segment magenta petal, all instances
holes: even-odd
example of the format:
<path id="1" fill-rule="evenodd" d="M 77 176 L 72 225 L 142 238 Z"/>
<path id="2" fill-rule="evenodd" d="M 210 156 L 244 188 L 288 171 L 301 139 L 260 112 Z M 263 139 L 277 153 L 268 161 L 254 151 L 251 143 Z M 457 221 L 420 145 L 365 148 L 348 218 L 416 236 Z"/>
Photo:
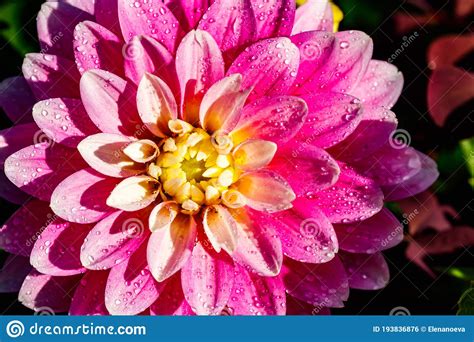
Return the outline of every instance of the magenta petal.
<path id="1" fill-rule="evenodd" d="M 41 273 L 56 276 L 69 276 L 84 273 L 86 269 L 81 265 L 80 256 L 80 248 L 84 239 L 93 226 L 72 223 L 65 221 L 60 218 L 55 218 L 42 230 L 41 235 L 35 243 L 30 257 L 30 261 L 33 267 Z"/>
<path id="2" fill-rule="evenodd" d="M 233 134 L 241 141 L 251 138 L 272 141 L 281 146 L 295 136 L 303 125 L 307 115 L 307 105 L 303 100 L 297 97 L 289 96 L 278 96 L 274 97 L 268 97 L 262 98 L 244 107 L 237 125 L 234 129 Z"/>
<path id="3" fill-rule="evenodd" d="M 269 1 L 265 0 L 258 0 L 256 1 L 252 1 L 252 7 L 256 19 L 257 28 L 257 32 L 256 36 L 258 39 L 262 39 L 280 36 L 290 36 L 295 18 L 295 1 L 291 0 L 273 0 Z"/>
<path id="4" fill-rule="evenodd" d="M 199 242 L 194 246 L 192 254 L 188 261 L 184 266 L 181 272 L 184 296 L 196 314 L 201 315 L 219 315 L 229 300 L 234 280 L 234 266 L 232 260 L 225 254 L 218 254 L 212 249 L 206 248 Z"/>
<path id="5" fill-rule="evenodd" d="M 115 34 L 97 23 L 89 21 L 78 23 L 74 30 L 74 55 L 78 70 L 82 74 L 88 70 L 93 69 L 103 69 L 121 75 L 123 74 L 123 64 L 119 62 L 123 59 L 122 50 L 123 42 Z"/>
<path id="6" fill-rule="evenodd" d="M 428 189 L 436 180 L 439 175 L 436 162 L 426 155 L 418 151 L 417 152 L 421 162 L 421 170 L 416 174 L 414 176 L 403 182 L 395 185 L 388 186 L 384 186 L 383 190 L 387 201 L 394 201 L 413 196 Z"/>
<path id="7" fill-rule="evenodd" d="M 327 188 L 335 184 L 339 176 L 340 170 L 336 161 L 325 150 L 300 142 L 293 141 L 280 150 L 270 164 L 269 168 L 275 171 L 286 179 L 297 196 L 303 196 L 309 192 L 313 193 Z"/>
<path id="8" fill-rule="evenodd" d="M 383 146 L 389 141 L 391 136 L 396 129 L 398 122 L 395 114 L 389 110 L 382 107 L 363 106 L 362 117 L 361 121 L 352 134 L 351 134 L 341 142 L 335 146 L 331 148 L 331 153 L 337 160 L 352 161 L 363 159 L 371 155 Z"/>
<path id="9" fill-rule="evenodd" d="M 421 171 L 421 160 L 416 150 L 410 147 L 404 146 L 399 146 L 394 142 L 390 142 L 374 153 L 354 164 L 358 171 L 370 178 L 376 181 L 377 184 L 381 186 L 392 186 L 406 181 Z"/>
<path id="10" fill-rule="evenodd" d="M 286 311 L 286 301 L 285 288 L 279 276 L 273 277 L 262 277 L 255 274 L 247 272 L 243 267 L 236 265 L 235 269 L 234 288 L 233 286 L 231 297 L 227 305 L 230 312 L 234 315 L 284 315 Z"/>
<path id="11" fill-rule="evenodd" d="M 19 76 L 5 79 L 0 83 L 0 106 L 5 112 L 9 119 L 15 124 L 30 122 L 32 121 L 31 114 L 31 110 L 35 102 L 35 99 L 29 86 L 24 77 Z"/>
<path id="12" fill-rule="evenodd" d="M 95 10 L 94 6 L 95 0 L 48 0 L 46 1 L 51 2 L 66 3 L 72 6 L 90 14 L 93 15 L 95 14 Z"/>
<path id="13" fill-rule="evenodd" d="M 303 198 L 299 198 L 293 201 L 293 208 L 286 211 L 272 215 L 274 220 L 274 224 L 282 242 L 283 252 L 289 257 L 300 262 L 315 263 L 322 263 L 330 261 L 338 251 L 338 240 L 332 225 L 328 219 L 319 208 L 314 205 L 311 201 Z"/>
<path id="14" fill-rule="evenodd" d="M 195 0 L 191 1 L 187 0 L 164 0 L 164 2 L 173 13 L 178 20 L 183 29 L 187 32 L 195 28 L 203 15 L 206 12 L 210 5 L 214 0 Z"/>
<path id="15" fill-rule="evenodd" d="M 188 33 L 183 39 L 179 46 L 176 57 L 176 68 L 181 90 L 181 97 L 182 115 L 189 123 L 194 124 L 199 122 L 199 107 L 205 92 L 216 82 L 224 76 L 224 64 L 221 52 L 216 42 L 210 34 L 205 31 L 200 30 L 196 30 Z"/>
<path id="16" fill-rule="evenodd" d="M 84 224 L 97 222 L 114 210 L 106 205 L 106 200 L 114 188 L 122 179 L 110 178 L 103 176 L 91 169 L 85 169 L 75 173 L 68 177 L 56 187 L 51 197 L 51 207 L 58 216 L 68 221 Z"/>
<path id="17" fill-rule="evenodd" d="M 446 121 L 452 112 L 456 109 L 474 98 L 474 74 L 453 66 L 444 66 L 435 70 L 431 76 L 428 88 L 428 108 L 433 119 L 438 126 L 443 126 Z"/>
<path id="18" fill-rule="evenodd" d="M 40 135 L 42 133 L 38 127 L 35 123 L 18 124 L 0 131 L 0 164 L 3 165 L 6 159 L 12 154 L 23 148 L 30 146 L 33 143 L 35 143 L 35 136 L 39 131 Z"/>
<path id="19" fill-rule="evenodd" d="M 80 256 L 83 265 L 89 269 L 94 270 L 101 270 L 108 269 L 128 259 L 131 254 L 136 251 L 149 236 L 148 223 L 149 209 L 136 212 L 126 212 L 118 211 L 101 220 L 90 232 L 82 245 Z"/>
<path id="20" fill-rule="evenodd" d="M 335 34 L 336 39 L 330 54 L 324 63 L 316 63 L 314 66 L 307 62 L 306 67 L 301 67 L 294 88 L 300 94 L 328 91 L 346 93 L 350 93 L 357 85 L 365 74 L 369 63 L 372 57 L 373 45 L 371 38 L 364 33 L 359 31 L 343 31 Z M 312 39 L 308 41 L 312 44 Z M 326 44 L 322 45 L 325 49 Z M 309 33 L 308 38 L 312 36 Z M 315 43 L 319 42 L 316 39 Z"/>
<path id="21" fill-rule="evenodd" d="M 159 298 L 150 306 L 150 315 L 181 316 L 191 316 L 195 315 L 190 306 L 185 299 L 184 296 L 181 283 L 181 275 L 178 273 L 173 276 L 167 281 L 164 290 L 160 294 Z"/>
<path id="22" fill-rule="evenodd" d="M 394 106 L 402 91 L 404 81 L 402 73 L 393 65 L 383 61 L 371 60 L 369 64 L 366 72 L 358 86 L 352 90 L 351 95 L 352 95 L 360 99 L 364 104 L 368 104 L 372 106 L 382 106 L 389 109 Z"/>
<path id="23" fill-rule="evenodd" d="M 83 106 L 81 101 L 76 99 L 60 98 L 50 99 L 38 102 L 33 109 L 33 117 L 38 126 L 55 142 L 60 143 L 69 147 L 75 148 L 80 141 L 85 137 L 99 132 L 98 128 L 94 124 L 90 119 Z"/>
<path id="24" fill-rule="evenodd" d="M 42 274 L 33 269 L 25 279 L 19 292 L 18 299 L 24 306 L 44 314 L 48 314 L 68 312 L 71 300 L 71 295 L 79 283 L 82 276 L 56 277 Z"/>
<path id="25" fill-rule="evenodd" d="M 117 76 L 109 72 L 101 70 L 90 70 L 83 75 L 80 84 L 80 89 L 82 101 L 85 108 L 91 119 L 99 129 L 105 133 L 113 133 L 132 136 L 147 129 L 142 127 L 142 124 L 137 112 L 135 98 L 136 90 L 132 84 Z"/>
<path id="26" fill-rule="evenodd" d="M 121 31 L 120 24 L 118 18 L 118 0 L 95 0 L 95 15 L 97 23 L 115 33 L 115 34 L 120 36 L 122 34 Z"/>
<path id="27" fill-rule="evenodd" d="M 175 92 L 179 92 L 179 88 L 178 84 L 173 56 L 164 46 L 151 37 L 145 36 L 136 36 L 124 47 L 125 59 L 125 75 L 137 85 L 139 84 L 146 72 L 147 73 L 153 74 L 159 77 L 167 83 Z M 179 98 L 178 93 L 175 98 Z"/>
<path id="28" fill-rule="evenodd" d="M 22 206 L 7 220 L 0 230 L 0 248 L 10 253 L 26 256 L 29 256 L 35 242 L 43 229 L 46 227 L 53 216 L 53 214 L 49 208 L 49 203 L 40 201 L 33 199 Z"/>
<path id="29" fill-rule="evenodd" d="M 95 19 L 92 15 L 81 9 L 64 2 L 45 2 L 42 6 L 37 18 L 37 28 L 41 49 L 46 53 L 51 54 L 55 54 L 73 59 L 73 47 L 72 45 L 74 33 L 72 29 L 75 25 L 82 21 Z"/>
<path id="30" fill-rule="evenodd" d="M 45 201 L 49 201 L 52 193 L 56 186 L 67 177 L 76 171 L 86 166 L 77 151 L 58 144 L 54 144 L 40 131 L 40 135 L 35 136 L 37 140 L 42 139 L 48 141 L 27 147 L 9 156 L 5 163 L 5 173 L 11 182 L 23 191 L 37 198 Z"/>
<path id="31" fill-rule="evenodd" d="M 308 0 L 296 10 L 296 17 L 292 32 L 292 36 L 302 32 L 313 31 L 320 31 L 333 32 L 333 15 L 331 6 L 327 0 Z"/>
<path id="32" fill-rule="evenodd" d="M 321 315 L 331 315 L 329 308 L 325 307 L 321 305 L 314 306 L 312 305 L 297 299 L 291 296 L 287 295 L 287 307 L 286 316 L 298 316 Z"/>
<path id="33" fill-rule="evenodd" d="M 323 148 L 327 148 L 333 146 L 341 141 L 354 131 L 360 122 L 362 117 L 362 111 L 360 103 L 357 99 L 349 95 L 333 92 L 321 94 L 316 93 L 303 95 L 300 97 L 307 102 L 308 108 L 308 114 L 307 119 L 296 138 L 303 142 Z"/>
<path id="34" fill-rule="evenodd" d="M 341 249 L 353 253 L 374 253 L 394 247 L 403 240 L 403 226 L 393 214 L 388 209 L 383 208 L 379 213 L 366 220 L 349 224 L 339 224 L 333 225 L 337 234 L 339 244 Z"/>
<path id="35" fill-rule="evenodd" d="M 37 53 L 26 54 L 22 67 L 23 74 L 33 93 L 38 100 L 60 97 L 64 97 L 79 98 L 79 90 L 78 86 L 80 77 L 79 73 L 74 62 L 63 57 L 54 55 Z"/>
<path id="36" fill-rule="evenodd" d="M 134 253 L 128 260 L 112 268 L 109 275 L 105 292 L 105 303 L 108 310 L 112 315 L 136 315 L 143 311 L 152 305 L 164 289 L 165 283 L 157 283 L 151 274 L 148 266 L 146 256 L 146 243 L 141 248 Z"/>
<path id="37" fill-rule="evenodd" d="M 19 291 L 24 280 L 27 275 L 28 275 L 32 268 L 29 261 L 28 257 L 17 255 L 9 255 L 6 259 L 0 271 L 0 293 L 11 293 Z"/>
<path id="38" fill-rule="evenodd" d="M 341 259 L 347 272 L 349 281 L 349 286 L 352 288 L 366 290 L 378 290 L 383 288 L 388 284 L 390 277 L 388 266 L 382 254 L 381 253 L 373 254 L 361 254 L 343 253 L 341 255 Z"/>
<path id="39" fill-rule="evenodd" d="M 286 94 L 292 85 L 296 77 L 300 60 L 300 54 L 298 48 L 287 38 L 280 37 L 263 40 L 256 43 L 245 49 L 234 61 L 227 72 L 227 75 L 239 73 L 243 76 L 242 88 L 254 88 L 249 97 L 249 102 L 253 101 L 264 96 Z"/>
<path id="40" fill-rule="evenodd" d="M 73 296 L 69 311 L 69 315 L 108 315 L 108 312 L 104 302 L 105 290 L 109 273 L 108 271 L 88 271 L 81 280 Z"/>
<path id="41" fill-rule="evenodd" d="M 382 192 L 378 185 L 372 180 L 361 175 L 348 166 L 340 164 L 341 174 L 336 184 L 330 188 L 313 194 L 308 194 L 308 199 L 314 200 L 314 205 L 316 205 L 322 210 L 332 223 L 346 223 L 362 221 L 376 214 L 382 209 L 384 197 Z"/>
<path id="42" fill-rule="evenodd" d="M 226 60 L 234 57 L 242 48 L 255 40 L 257 24 L 252 8 L 251 0 L 240 0 L 236 1 L 220 0 L 214 0 L 210 7 L 203 16 L 199 23 L 198 28 L 211 34 L 226 58 Z"/>
<path id="43" fill-rule="evenodd" d="M 182 37 L 182 30 L 178 21 L 171 11 L 160 0 L 150 0 L 146 2 L 138 2 L 139 6 L 135 6 L 127 0 L 118 0 L 118 10 L 121 29 L 124 38 L 127 42 L 137 35 L 147 35 L 155 39 L 165 46 L 171 53 L 175 52 L 178 43 Z"/>
<path id="44" fill-rule="evenodd" d="M 282 271 L 282 278 L 289 295 L 315 306 L 340 307 L 344 306 L 344 301 L 348 299 L 349 293 L 349 286 L 347 274 L 339 257 L 336 257 L 329 262 L 320 264 L 305 264 L 290 260 L 285 261 Z"/>
<path id="45" fill-rule="evenodd" d="M 275 230 L 274 223 L 266 218 L 266 214 L 250 209 L 230 210 L 236 221 L 238 234 L 238 243 L 236 251 L 231 255 L 235 261 L 246 267 L 249 271 L 256 272 L 260 275 L 265 276 L 276 276 L 280 271 L 283 260 L 282 249 L 282 244 Z"/>

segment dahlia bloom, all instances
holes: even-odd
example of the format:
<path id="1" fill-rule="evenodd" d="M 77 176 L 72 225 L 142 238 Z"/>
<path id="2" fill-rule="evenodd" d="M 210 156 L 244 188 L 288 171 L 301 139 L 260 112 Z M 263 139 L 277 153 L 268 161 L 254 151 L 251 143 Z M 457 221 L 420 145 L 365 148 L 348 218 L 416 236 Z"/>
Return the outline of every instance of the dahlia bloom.
<path id="1" fill-rule="evenodd" d="M 436 166 L 430 158 L 393 138 L 398 123 L 391 109 L 401 92 L 403 76 L 390 64 L 372 59 L 372 41 L 365 33 L 354 31 L 333 33 L 332 7 L 325 1 L 308 1 L 296 11 L 294 0 L 193 1 L 112 0 L 46 1 L 37 17 L 42 53 L 26 55 L 22 76 L 3 81 L 0 103 L 15 125 L 1 132 L 2 196 L 23 206 L 0 229 L 0 247 L 12 254 L 2 270 L 7 290 L 16 291 L 24 276 L 18 299 L 30 309 L 79 314 L 165 314 L 172 315 L 211 314 L 292 314 L 343 306 L 351 288 L 374 290 L 385 286 L 390 277 L 381 251 L 402 241 L 403 232 L 397 219 L 384 207 L 384 201 L 397 200 L 425 190 L 437 177 Z"/>

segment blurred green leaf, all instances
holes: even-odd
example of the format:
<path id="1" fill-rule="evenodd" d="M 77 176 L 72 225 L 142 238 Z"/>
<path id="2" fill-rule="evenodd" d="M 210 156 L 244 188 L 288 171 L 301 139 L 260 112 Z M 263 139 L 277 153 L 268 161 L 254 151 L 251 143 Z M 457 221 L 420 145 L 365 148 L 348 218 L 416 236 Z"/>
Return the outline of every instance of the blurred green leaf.
<path id="1" fill-rule="evenodd" d="M 0 5 L 0 22 L 5 26 L 0 29 L 0 34 L 7 42 L 16 51 L 22 56 L 29 52 L 34 51 L 34 46 L 30 43 L 23 27 L 21 17 L 27 3 L 22 1 L 17 1 L 13 2 L 7 2 Z"/>
<path id="2" fill-rule="evenodd" d="M 473 281 L 474 279 L 474 268 L 460 267 L 452 267 L 447 270 L 448 274 L 456 278 L 463 280 L 469 281 Z"/>
<path id="3" fill-rule="evenodd" d="M 470 180 L 469 181 L 470 185 L 474 188 L 474 138 L 469 138 L 471 139 L 467 139 L 460 142 L 460 146 L 463 154 L 463 156 L 467 164 L 467 168 L 471 176 Z"/>
<path id="4" fill-rule="evenodd" d="M 457 314 L 460 315 L 474 315 L 474 288 L 471 283 L 471 287 L 463 293 L 463 294 L 459 300 L 458 303 L 459 308 Z"/>

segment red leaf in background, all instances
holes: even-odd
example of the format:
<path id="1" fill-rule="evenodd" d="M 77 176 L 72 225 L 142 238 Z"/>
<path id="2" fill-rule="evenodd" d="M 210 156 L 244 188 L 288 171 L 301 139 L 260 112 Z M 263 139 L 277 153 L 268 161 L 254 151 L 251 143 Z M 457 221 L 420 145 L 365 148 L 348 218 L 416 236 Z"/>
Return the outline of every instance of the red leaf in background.
<path id="1" fill-rule="evenodd" d="M 457 0 L 456 3 L 455 8 L 455 12 L 456 16 L 461 17 L 463 18 L 468 16 L 474 12 L 474 0 Z"/>

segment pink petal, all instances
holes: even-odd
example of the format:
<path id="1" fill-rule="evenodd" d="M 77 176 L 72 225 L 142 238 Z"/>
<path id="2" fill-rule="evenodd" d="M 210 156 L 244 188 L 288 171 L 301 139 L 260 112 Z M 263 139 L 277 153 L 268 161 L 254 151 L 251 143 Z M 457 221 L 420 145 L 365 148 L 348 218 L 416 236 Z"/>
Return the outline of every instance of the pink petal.
<path id="1" fill-rule="evenodd" d="M 88 271 L 81 280 L 73 296 L 69 311 L 69 315 L 108 315 L 108 312 L 104 302 L 105 290 L 109 273 L 108 271 L 96 271 L 94 272 Z"/>
<path id="2" fill-rule="evenodd" d="M 338 182 L 332 187 L 313 194 L 309 194 L 307 198 L 314 201 L 314 205 L 317 205 L 329 219 L 333 223 L 346 223 L 362 221 L 376 214 L 382 209 L 384 197 L 381 190 L 374 181 L 359 174 L 347 165 L 340 164 L 341 173 Z"/>
<path id="3" fill-rule="evenodd" d="M 60 143 L 69 147 L 75 148 L 84 137 L 100 132 L 90 119 L 83 106 L 81 101 L 76 99 L 60 98 L 55 99 L 50 99 L 38 102 L 33 109 L 33 117 L 38 126 L 55 142 Z"/>
<path id="4" fill-rule="evenodd" d="M 241 86 L 242 78 L 240 74 L 236 74 L 225 77 L 210 87 L 204 96 L 201 104 L 199 116 L 201 125 L 206 130 L 211 132 L 220 131 L 228 133 L 235 127 L 240 118 L 241 112 L 249 94 L 248 90 L 241 90 Z"/>
<path id="5" fill-rule="evenodd" d="M 101 270 L 108 269 L 128 259 L 129 256 L 138 249 L 149 236 L 148 225 L 148 216 L 151 210 L 143 210 L 138 212 L 128 212 L 118 211 L 101 220 L 90 232 L 82 245 L 80 258 L 83 265 L 89 269 L 94 270 Z"/>
<path id="6" fill-rule="evenodd" d="M 38 100 L 60 97 L 64 97 L 79 98 L 79 87 L 78 87 L 80 76 L 73 61 L 55 55 L 36 53 L 26 54 L 22 67 L 23 74 L 33 93 Z"/>
<path id="7" fill-rule="evenodd" d="M 272 0 L 270 1 L 262 0 L 252 1 L 252 7 L 256 19 L 257 28 L 257 32 L 256 36 L 258 39 L 262 39 L 280 36 L 289 36 L 291 32 L 295 18 L 295 1 L 289 0 Z"/>
<path id="8" fill-rule="evenodd" d="M 77 151 L 58 144 L 54 144 L 39 130 L 39 134 L 35 135 L 35 142 L 48 141 L 27 147 L 9 156 L 5 163 L 5 173 L 11 182 L 23 191 L 37 198 L 45 201 L 49 201 L 52 193 L 56 186 L 67 177 L 76 171 L 86 166 Z"/>
<path id="9" fill-rule="evenodd" d="M 391 136 L 396 129 L 398 121 L 394 113 L 382 107 L 364 106 L 362 112 L 362 119 L 352 134 L 335 146 L 331 148 L 331 153 L 337 160 L 352 161 L 363 159 L 371 155 L 379 149 L 389 141 Z"/>
<path id="10" fill-rule="evenodd" d="M 403 239 L 403 227 L 396 217 L 387 209 L 383 208 L 379 213 L 366 220 L 349 224 L 339 224 L 333 225 L 337 234 L 339 244 L 341 249 L 353 253 L 368 253 L 372 254 L 383 250 L 391 248 L 399 244 Z"/>
<path id="11" fill-rule="evenodd" d="M 181 283 L 181 275 L 178 273 L 173 276 L 167 281 L 164 289 L 161 293 L 157 301 L 150 306 L 150 315 L 179 316 L 191 316 L 195 315 L 190 306 L 185 299 L 184 296 Z"/>
<path id="12" fill-rule="evenodd" d="M 169 130 L 168 123 L 171 120 L 177 119 L 178 114 L 177 105 L 172 91 L 163 80 L 156 76 L 146 73 L 140 82 L 137 94 L 137 101 L 138 111 L 142 121 L 151 132 L 155 135 L 162 138 L 171 135 L 171 131 Z"/>
<path id="13" fill-rule="evenodd" d="M 187 261 L 191 254 L 196 237 L 197 230 L 195 220 L 190 216 L 182 215 L 178 215 L 170 225 L 159 229 L 152 233 L 148 243 L 147 254 L 147 260 L 154 278 L 161 282 L 165 280 L 181 269 Z"/>
<path id="14" fill-rule="evenodd" d="M 161 44 L 154 39 L 148 36 L 135 36 L 124 48 L 125 59 L 124 63 L 125 67 L 125 75 L 137 85 L 139 84 L 143 76 L 147 73 L 153 74 L 159 77 L 177 93 L 179 90 L 173 55 Z"/>
<path id="15" fill-rule="evenodd" d="M 333 32 L 333 15 L 331 7 L 327 0 L 308 0 L 296 10 L 296 17 L 292 32 L 292 36 L 302 32 L 313 31 L 322 31 Z"/>
<path id="16" fill-rule="evenodd" d="M 219 315 L 227 303 L 231 294 L 234 278 L 234 266 L 232 260 L 225 254 L 217 254 L 214 250 L 204 247 L 200 242 L 194 248 L 191 256 L 188 261 L 184 266 L 181 272 L 184 296 L 196 314 L 201 315 Z"/>
<path id="17" fill-rule="evenodd" d="M 250 0 L 240 0 L 236 1 L 220 0 L 214 0 L 213 2 L 201 19 L 198 25 L 199 29 L 210 33 L 227 59 L 232 59 L 242 48 L 255 40 L 255 37 L 257 25 Z"/>
<path id="18" fill-rule="evenodd" d="M 347 272 L 350 287 L 352 288 L 366 290 L 378 290 L 383 288 L 388 284 L 390 277 L 388 266 L 382 254 L 381 253 L 375 254 L 360 254 L 342 253 L 341 259 Z"/>
<path id="19" fill-rule="evenodd" d="M 308 114 L 307 119 L 296 138 L 301 141 L 323 148 L 327 148 L 333 146 L 343 140 L 356 129 L 362 118 L 362 112 L 360 102 L 355 98 L 349 95 L 331 92 L 322 94 L 314 93 L 301 96 L 308 106 Z"/>
<path id="20" fill-rule="evenodd" d="M 112 268 L 109 275 L 105 292 L 105 303 L 108 310 L 112 315 L 136 315 L 148 308 L 153 304 L 163 290 L 166 283 L 161 283 L 156 282 L 151 273 L 147 263 L 146 254 L 146 245 L 144 244 L 141 248 L 134 253 L 128 260 Z"/>
<path id="21" fill-rule="evenodd" d="M 18 296 L 18 300 L 25 306 L 33 310 L 49 314 L 65 312 L 69 310 L 71 299 L 71 294 L 80 282 L 81 276 L 57 277 L 48 275 L 44 275 L 35 270 L 32 270 L 24 281 Z"/>
<path id="22" fill-rule="evenodd" d="M 124 38 L 127 42 L 137 35 L 147 35 L 155 39 L 166 47 L 172 53 L 174 53 L 183 34 L 179 23 L 171 11 L 159 0 L 150 0 L 146 2 L 139 2 L 139 6 L 135 6 L 127 0 L 120 0 L 118 3 L 118 10 L 121 29 Z"/>
<path id="23" fill-rule="evenodd" d="M 386 201 L 394 201 L 413 196 L 428 189 L 436 180 L 438 178 L 439 174 L 437 167 L 436 162 L 426 155 L 418 151 L 417 152 L 421 162 L 421 170 L 411 178 L 399 184 L 383 187 Z"/>
<path id="24" fill-rule="evenodd" d="M 389 186 L 401 183 L 412 177 L 420 171 L 422 166 L 420 158 L 417 151 L 410 147 L 396 145 L 396 142 L 390 142 L 376 152 L 355 164 L 359 172 L 376 181 L 377 184 L 381 186 Z"/>
<path id="25" fill-rule="evenodd" d="M 45 2 L 42 6 L 37 18 L 37 28 L 41 49 L 44 53 L 55 54 L 73 59 L 73 37 L 74 33 L 72 29 L 75 25 L 82 21 L 94 19 L 92 15 L 79 8 L 64 2 Z"/>
<path id="26" fill-rule="evenodd" d="M 35 99 L 27 82 L 24 77 L 19 76 L 5 79 L 0 83 L 0 106 L 4 111 L 10 120 L 15 124 L 30 122 L 32 121 L 31 115 L 31 110 L 35 102 Z"/>
<path id="27" fill-rule="evenodd" d="M 298 299 L 315 306 L 340 307 L 344 306 L 343 302 L 347 300 L 349 295 L 349 286 L 347 274 L 342 263 L 338 256 L 329 262 L 320 264 L 305 264 L 290 260 L 285 261 L 281 276 L 285 285 L 288 294 Z"/>
<path id="28" fill-rule="evenodd" d="M 86 162 L 97 171 L 105 175 L 112 177 L 123 178 L 133 176 L 142 173 L 145 169 L 145 165 L 133 162 L 123 151 L 126 147 L 131 144 L 134 140 L 128 137 L 116 134 L 102 133 L 90 135 L 79 143 L 78 150 Z"/>
<path id="29" fill-rule="evenodd" d="M 283 252 L 291 258 L 301 262 L 314 263 L 323 263 L 332 260 L 338 251 L 338 239 L 331 223 L 321 210 L 308 200 L 300 197 L 293 202 L 293 208 L 283 212 L 275 214 L 271 216 L 277 231 L 282 241 Z"/>
<path id="30" fill-rule="evenodd" d="M 91 169 L 85 169 L 75 173 L 68 177 L 57 186 L 51 197 L 51 207 L 56 214 L 67 221 L 80 223 L 84 224 L 97 222 L 106 216 L 114 210 L 106 205 L 106 199 L 114 188 L 121 179 L 110 178 L 103 176 Z"/>
<path id="31" fill-rule="evenodd" d="M 221 52 L 217 44 L 210 34 L 204 31 L 198 30 L 193 30 L 184 37 L 178 49 L 176 59 L 176 68 L 180 85 L 181 95 L 181 104 L 183 116 L 185 120 L 192 124 L 197 123 L 199 118 L 199 106 L 203 96 L 210 86 L 219 80 L 224 76 L 224 64 Z"/>
<path id="32" fill-rule="evenodd" d="M 91 119 L 102 132 L 107 133 L 113 133 L 132 136 L 144 130 L 137 112 L 135 98 L 136 91 L 132 84 L 113 74 L 102 70 L 90 70 L 83 75 L 80 84 L 80 89 L 82 101 L 85 108 Z"/>
<path id="33" fill-rule="evenodd" d="M 300 58 L 299 49 L 287 38 L 273 38 L 260 41 L 245 49 L 234 61 L 227 72 L 227 75 L 238 73 L 242 74 L 243 78 L 242 89 L 253 88 L 253 90 L 249 97 L 249 101 L 253 101 L 264 96 L 277 95 L 285 95 L 292 85 L 296 77 Z"/>
<path id="34" fill-rule="evenodd" d="M 286 179 L 297 196 L 303 196 L 309 192 L 316 192 L 327 188 L 335 184 L 339 176 L 340 172 L 339 166 L 329 153 L 317 147 L 297 142 L 293 142 L 286 145 L 283 149 L 278 151 L 269 168 L 275 171 Z"/>
<path id="35" fill-rule="evenodd" d="M 191 1 L 187 0 L 164 0 L 164 2 L 173 13 L 180 23 L 183 29 L 187 32 L 195 28 L 202 16 L 206 11 L 214 0 L 195 0 Z"/>
<path id="36" fill-rule="evenodd" d="M 303 100 L 297 97 L 287 96 L 278 96 L 276 97 L 268 97 L 260 99 L 255 102 L 244 107 L 239 121 L 236 127 L 232 133 L 232 135 L 237 142 L 241 142 L 250 138 L 266 140 L 274 142 L 281 146 L 295 136 L 303 125 L 305 121 L 307 113 L 307 105 Z"/>
<path id="37" fill-rule="evenodd" d="M 95 0 L 47 0 L 48 2 L 52 2 L 52 3 L 56 2 L 61 3 L 65 3 L 70 5 L 76 8 L 88 13 L 94 16 L 95 10 L 94 6 Z"/>
<path id="38" fill-rule="evenodd" d="M 350 94 L 360 99 L 365 104 L 369 104 L 373 106 L 382 106 L 389 109 L 394 106 L 402 91 L 404 81 L 402 73 L 393 65 L 383 61 L 371 60 L 369 63 L 367 70 L 361 81 L 355 89 Z"/>
<path id="39" fill-rule="evenodd" d="M 283 259 L 281 242 L 272 223 L 265 219 L 265 215 L 257 211 L 250 209 L 240 209 L 238 210 L 229 210 L 236 220 L 238 235 L 238 245 L 236 250 L 232 255 L 234 260 L 244 266 L 250 271 L 254 271 L 263 276 L 276 276 L 280 271 Z"/>
<path id="40" fill-rule="evenodd" d="M 286 301 L 285 288 L 283 283 L 279 276 L 273 277 L 262 277 L 252 273 L 247 272 L 243 267 L 236 265 L 235 274 L 234 285 L 230 299 L 227 305 L 230 312 L 234 315 L 284 315 L 286 311 Z"/>
<path id="41" fill-rule="evenodd" d="M 328 91 L 346 93 L 350 93 L 357 85 L 365 74 L 369 63 L 372 57 L 373 45 L 371 38 L 364 33 L 359 31 L 343 31 L 335 34 L 336 39 L 331 52 L 325 63 L 317 63 L 314 65 L 307 64 L 305 68 L 300 69 L 294 89 L 300 94 Z"/>
<path id="42" fill-rule="evenodd" d="M 120 25 L 118 18 L 118 0 L 95 0 L 95 12 L 96 22 L 104 27 L 105 27 L 113 32 L 118 35 L 122 35 Z"/>
<path id="43" fill-rule="evenodd" d="M 73 43 L 75 60 L 79 71 L 82 74 L 91 69 L 103 69 L 121 75 L 123 74 L 123 64 L 119 62 L 123 58 L 122 51 L 123 42 L 115 34 L 104 27 L 94 22 L 88 21 L 77 24 L 74 30 L 74 39 Z"/>
<path id="44" fill-rule="evenodd" d="M 291 207 L 291 203 L 296 197 L 288 183 L 278 174 L 272 171 L 263 170 L 261 171 L 253 171 L 243 174 L 235 185 L 236 189 L 245 197 L 247 206 L 259 211 L 270 212 L 276 212 L 285 210 Z M 262 189 L 267 189 L 272 191 L 262 191 Z"/>
<path id="45" fill-rule="evenodd" d="M 0 230 L 0 248 L 12 254 L 16 254 L 25 256 L 29 256 L 34 244 L 41 232 L 46 227 L 53 216 L 53 214 L 49 208 L 49 204 L 38 200 L 32 199 L 17 210 L 5 223 Z"/>
<path id="46" fill-rule="evenodd" d="M 23 256 L 17 255 L 9 255 L 6 259 L 0 271 L 0 293 L 11 293 L 19 291 L 24 280 L 27 275 L 28 275 L 32 268 L 29 262 L 29 258 Z"/>
<path id="47" fill-rule="evenodd" d="M 474 74 L 463 70 L 453 66 L 446 66 L 436 69 L 432 75 L 428 87 L 428 108 L 433 119 L 438 126 L 443 126 L 446 121 L 452 112 L 456 109 L 474 98 Z"/>
<path id="48" fill-rule="evenodd" d="M 85 238 L 93 226 L 72 223 L 65 221 L 60 218 L 55 218 L 42 230 L 41 235 L 35 243 L 30 257 L 30 261 L 33 267 L 41 273 L 56 276 L 69 276 L 84 273 L 86 269 L 81 265 L 80 256 L 80 248 Z"/>
<path id="49" fill-rule="evenodd" d="M 229 254 L 236 250 L 238 238 L 236 223 L 233 217 L 225 207 L 221 205 L 216 205 L 212 206 L 207 206 L 203 213 L 202 220 L 204 231 L 209 241 L 216 252 L 220 253 L 223 248 Z"/>

